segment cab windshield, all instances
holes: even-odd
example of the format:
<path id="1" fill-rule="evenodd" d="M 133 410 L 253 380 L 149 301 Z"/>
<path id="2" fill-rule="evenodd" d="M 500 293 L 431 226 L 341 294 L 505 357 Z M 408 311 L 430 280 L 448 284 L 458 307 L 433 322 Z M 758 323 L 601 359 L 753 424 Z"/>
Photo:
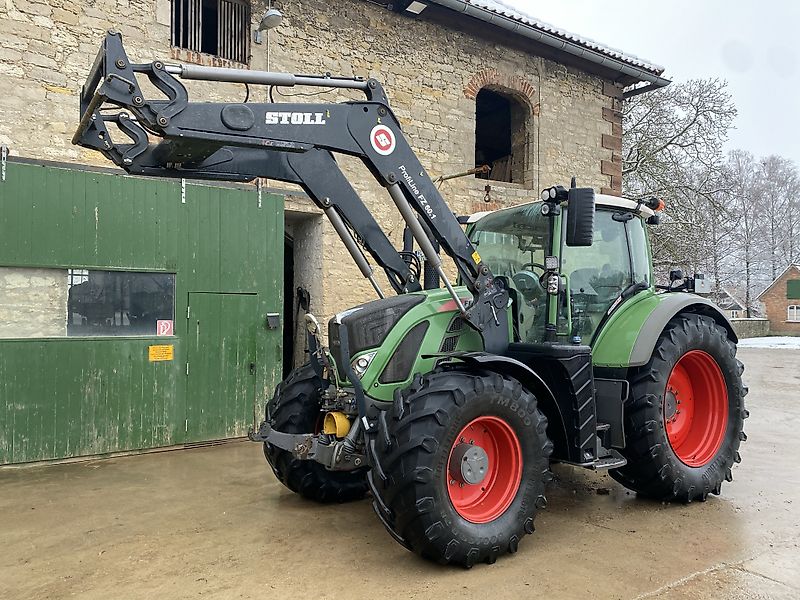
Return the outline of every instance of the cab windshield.
<path id="1" fill-rule="evenodd" d="M 539 280 L 545 271 L 544 260 L 550 244 L 548 219 L 541 214 L 541 202 L 522 206 L 489 214 L 478 221 L 471 230 L 469 237 L 484 262 L 496 276 L 505 278 L 512 296 L 514 316 L 514 340 L 534 343 L 544 341 L 546 318 L 546 293 Z"/>

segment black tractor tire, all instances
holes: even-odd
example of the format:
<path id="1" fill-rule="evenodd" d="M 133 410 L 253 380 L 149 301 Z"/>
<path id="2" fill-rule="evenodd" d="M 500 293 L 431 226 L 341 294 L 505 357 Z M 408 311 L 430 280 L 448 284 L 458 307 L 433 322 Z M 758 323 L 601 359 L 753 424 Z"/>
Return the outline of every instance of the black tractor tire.
<path id="1" fill-rule="evenodd" d="M 397 394 L 392 408 L 379 414 L 377 436 L 370 445 L 374 507 L 390 534 L 412 551 L 434 562 L 470 567 L 479 562 L 493 563 L 501 554 L 516 552 L 522 536 L 533 533 L 535 513 L 546 506 L 545 485 L 552 477 L 548 467 L 553 445 L 546 436 L 547 419 L 538 409 L 536 397 L 515 379 L 494 373 L 480 373 L 457 370 L 440 370 L 415 378 L 410 387 Z M 514 481 L 507 491 L 504 501 L 496 504 L 488 501 L 489 511 L 484 522 L 467 520 L 455 507 L 447 485 L 457 486 L 447 467 L 458 437 L 477 419 L 488 420 L 503 431 L 511 432 L 513 459 L 502 451 L 502 443 L 493 446 L 504 461 L 495 461 L 497 476 L 487 475 L 483 482 Z M 509 478 L 499 475 L 509 461 L 518 465 Z"/>
<path id="2" fill-rule="evenodd" d="M 276 476 L 286 487 L 306 498 L 321 503 L 340 503 L 361 499 L 367 494 L 366 469 L 351 471 L 330 471 L 321 464 L 310 460 L 295 459 L 290 452 L 273 446 L 266 442 L 263 446 L 264 454 Z M 286 380 L 280 383 L 266 409 L 267 420 L 274 429 L 288 433 L 313 433 L 317 430 L 320 417 L 320 393 L 322 382 L 308 363 L 307 364 L 292 371 Z"/>
<path id="3" fill-rule="evenodd" d="M 630 378 L 631 390 L 625 413 L 626 446 L 622 452 L 628 462 L 624 467 L 610 471 L 610 475 L 621 484 L 643 496 L 664 501 L 691 502 L 695 500 L 705 501 L 709 494 L 719 495 L 723 481 L 732 481 L 732 465 L 741 461 L 738 446 L 746 439 L 742 421 L 750 415 L 743 404 L 747 389 L 742 382 L 743 365 L 736 357 L 736 346 L 728 337 L 726 330 L 709 317 L 689 313 L 677 315 L 671 319 L 659 338 L 650 361 Z M 718 395 L 723 406 L 727 406 L 727 421 L 712 425 L 718 433 L 710 438 L 721 440 L 715 452 L 712 443 L 706 447 L 707 458 L 692 465 L 691 455 L 682 459 L 671 444 L 667 429 L 670 419 L 675 419 L 677 393 L 669 398 L 668 384 L 675 365 L 691 351 L 700 351 L 711 357 L 719 368 L 709 372 L 723 375 L 717 389 L 726 393 Z M 694 418 L 703 418 L 698 408 Z M 704 388 L 697 386 L 698 393 Z M 701 406 L 693 401 L 692 406 Z"/>

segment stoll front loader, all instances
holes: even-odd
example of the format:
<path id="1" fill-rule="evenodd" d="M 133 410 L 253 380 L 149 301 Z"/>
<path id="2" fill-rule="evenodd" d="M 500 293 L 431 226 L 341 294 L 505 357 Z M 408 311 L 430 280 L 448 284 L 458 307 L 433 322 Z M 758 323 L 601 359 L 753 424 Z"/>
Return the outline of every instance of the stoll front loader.
<path id="1" fill-rule="evenodd" d="M 735 357 L 737 339 L 728 321 L 711 302 L 692 293 L 694 280 L 677 275 L 666 290 L 654 285 L 646 222 L 657 222 L 658 201 L 639 202 L 593 194 L 592 189 L 551 187 L 535 202 L 470 218 L 455 218 L 404 137 L 377 80 L 273 73 L 164 63 L 130 64 L 118 33 L 109 32 L 81 94 L 81 120 L 73 142 L 97 150 L 131 174 L 234 181 L 263 177 L 299 184 L 328 218 L 380 299 L 340 312 L 328 324 L 328 347 L 322 347 L 317 319 L 307 314 L 309 362 L 290 374 L 267 404 L 264 423 L 250 438 L 260 442 L 276 476 L 292 491 L 320 502 L 343 502 L 371 495 L 375 511 L 395 541 L 433 561 L 471 566 L 517 550 L 522 537 L 533 532 L 535 513 L 544 507 L 551 461 L 604 470 L 623 485 L 647 497 L 688 502 L 719 493 L 724 480 L 731 481 L 746 418 L 741 364 Z M 365 100 L 326 104 L 190 102 L 180 78 L 270 85 L 349 89 L 365 94 Z M 425 260 L 422 269 L 418 253 L 394 248 L 338 168 L 333 152 L 359 157 L 388 193 Z M 385 298 L 366 255 L 382 268 L 395 294 Z M 459 280 L 452 284 L 441 264 L 440 250 L 454 261 Z M 164 97 L 146 99 L 137 77 L 146 76 Z"/>

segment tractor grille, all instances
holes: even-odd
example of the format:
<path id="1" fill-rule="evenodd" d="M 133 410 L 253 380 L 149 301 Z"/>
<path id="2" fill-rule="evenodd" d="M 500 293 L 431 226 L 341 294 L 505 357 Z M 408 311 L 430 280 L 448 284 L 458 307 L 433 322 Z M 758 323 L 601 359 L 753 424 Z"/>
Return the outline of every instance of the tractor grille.
<path id="1" fill-rule="evenodd" d="M 452 336 L 448 336 L 444 338 L 439 350 L 441 352 L 446 353 L 453 352 L 457 345 L 460 335 L 454 335 Z"/>
<path id="2" fill-rule="evenodd" d="M 362 350 L 379 347 L 384 341 L 389 332 L 406 312 L 424 300 L 425 296 L 421 294 L 406 294 L 374 301 L 364 304 L 344 312 L 340 319 L 340 324 L 336 322 L 337 316 L 330 320 L 328 326 L 328 334 L 329 350 L 335 361 L 341 377 L 346 378 L 346 367 L 351 357 Z M 341 327 L 347 327 L 349 352 L 346 357 L 341 346 Z"/>
<path id="3" fill-rule="evenodd" d="M 448 334 L 454 334 L 445 336 L 439 349 L 439 352 L 448 353 L 455 351 L 462 331 L 465 326 L 465 322 L 460 314 L 456 314 L 448 325 L 446 332 Z"/>
<path id="4" fill-rule="evenodd" d="M 460 332 L 464 328 L 465 324 L 463 317 L 459 314 L 453 317 L 453 318 L 448 326 L 447 331 L 448 333 L 455 332 Z"/>

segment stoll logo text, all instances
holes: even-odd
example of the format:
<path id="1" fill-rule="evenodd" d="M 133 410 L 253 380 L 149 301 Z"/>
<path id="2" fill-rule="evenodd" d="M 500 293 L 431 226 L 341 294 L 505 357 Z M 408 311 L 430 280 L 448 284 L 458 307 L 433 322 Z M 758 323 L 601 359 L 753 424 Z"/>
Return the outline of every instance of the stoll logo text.
<path id="1" fill-rule="evenodd" d="M 324 125 L 326 121 L 321 112 L 312 113 L 310 112 L 266 112 L 265 122 L 267 125 L 280 124 L 307 125 Z"/>

